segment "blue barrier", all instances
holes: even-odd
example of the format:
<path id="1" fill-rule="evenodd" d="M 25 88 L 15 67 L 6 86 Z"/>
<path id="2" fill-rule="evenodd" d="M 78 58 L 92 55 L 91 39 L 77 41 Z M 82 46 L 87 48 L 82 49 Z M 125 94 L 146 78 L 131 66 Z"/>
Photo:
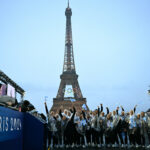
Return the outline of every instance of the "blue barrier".
<path id="1" fill-rule="evenodd" d="M 0 150 L 22 150 L 23 133 L 23 113 L 9 109 L 10 108 L 1 107 L 0 105 Z"/>
<path id="2" fill-rule="evenodd" d="M 36 118 L 31 115 L 26 113 L 25 115 L 24 113 L 24 124 L 23 139 L 23 150 L 43 150 L 44 142 L 44 124 L 41 122 Z"/>
<path id="3" fill-rule="evenodd" d="M 0 150 L 42 150 L 44 149 L 45 135 L 45 124 L 38 120 L 38 119 L 27 113 L 23 113 L 9 109 L 10 108 L 1 107 L 0 105 Z"/>

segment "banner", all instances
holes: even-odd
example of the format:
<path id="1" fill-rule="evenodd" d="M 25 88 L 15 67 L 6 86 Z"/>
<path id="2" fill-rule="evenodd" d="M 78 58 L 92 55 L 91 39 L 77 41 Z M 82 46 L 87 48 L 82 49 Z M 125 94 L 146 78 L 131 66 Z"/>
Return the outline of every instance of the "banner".
<path id="1" fill-rule="evenodd" d="M 40 120 L 28 113 L 24 113 L 13 110 L 0 106 L 0 150 L 45 150 L 46 144 L 47 132 L 46 124 L 42 123 Z"/>
<path id="2" fill-rule="evenodd" d="M 7 87 L 5 84 L 1 84 L 0 87 L 0 96 L 2 96 L 6 95 L 6 91 Z"/>
<path id="3" fill-rule="evenodd" d="M 22 150 L 23 138 L 23 113 L 9 109 L 10 108 L 1 107 L 0 105 L 0 150 Z"/>
<path id="4" fill-rule="evenodd" d="M 7 96 L 9 96 L 13 98 L 15 98 L 15 88 L 8 84 L 7 87 Z"/>

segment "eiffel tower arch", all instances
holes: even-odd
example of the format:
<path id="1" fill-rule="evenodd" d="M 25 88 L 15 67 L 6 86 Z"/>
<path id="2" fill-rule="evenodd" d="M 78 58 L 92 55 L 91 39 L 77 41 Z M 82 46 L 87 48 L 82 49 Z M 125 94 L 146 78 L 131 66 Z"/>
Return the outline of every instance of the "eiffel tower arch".
<path id="1" fill-rule="evenodd" d="M 87 107 L 86 108 L 88 111 L 89 109 L 86 103 L 86 98 L 83 97 L 78 81 L 78 76 L 76 73 L 74 58 L 73 48 L 72 31 L 71 21 L 72 11 L 69 5 L 69 1 L 68 3 L 68 7 L 67 7 L 65 12 L 66 18 L 66 26 L 65 45 L 65 51 L 64 58 L 63 71 L 61 75 L 60 76 L 61 81 L 60 84 L 56 98 L 53 99 L 53 105 L 51 109 L 51 111 L 58 112 L 61 106 L 62 106 L 62 109 L 69 109 L 74 105 L 77 111 L 81 111 L 83 105 Z"/>

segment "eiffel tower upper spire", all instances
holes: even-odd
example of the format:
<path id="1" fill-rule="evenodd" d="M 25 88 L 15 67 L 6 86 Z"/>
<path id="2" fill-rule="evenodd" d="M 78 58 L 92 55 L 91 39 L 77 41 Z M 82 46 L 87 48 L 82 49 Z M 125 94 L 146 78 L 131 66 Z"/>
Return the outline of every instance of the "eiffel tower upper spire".
<path id="1" fill-rule="evenodd" d="M 69 7 L 69 0 L 68 1 L 68 9 Z"/>
<path id="2" fill-rule="evenodd" d="M 69 5 L 69 0 L 68 1 L 68 7 L 67 7 L 65 12 L 66 18 L 66 30 L 65 45 L 65 54 L 64 59 L 63 72 L 74 72 L 74 73 L 76 72 L 75 69 L 74 56 L 73 51 L 73 47 L 72 32 L 71 21 L 72 11 Z"/>

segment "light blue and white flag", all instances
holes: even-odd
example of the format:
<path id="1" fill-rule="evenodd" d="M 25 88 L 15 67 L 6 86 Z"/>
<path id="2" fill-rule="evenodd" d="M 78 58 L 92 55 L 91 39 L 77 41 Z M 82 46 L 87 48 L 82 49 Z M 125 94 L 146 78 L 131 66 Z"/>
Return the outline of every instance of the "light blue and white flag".
<path id="1" fill-rule="evenodd" d="M 84 110 L 87 110 L 87 108 L 85 104 L 83 104 L 82 107 Z"/>
<path id="2" fill-rule="evenodd" d="M 45 96 L 45 103 L 47 101 L 48 97 L 49 96 Z"/>
<path id="3" fill-rule="evenodd" d="M 70 100 L 71 102 L 75 102 L 76 100 L 72 98 Z"/>

